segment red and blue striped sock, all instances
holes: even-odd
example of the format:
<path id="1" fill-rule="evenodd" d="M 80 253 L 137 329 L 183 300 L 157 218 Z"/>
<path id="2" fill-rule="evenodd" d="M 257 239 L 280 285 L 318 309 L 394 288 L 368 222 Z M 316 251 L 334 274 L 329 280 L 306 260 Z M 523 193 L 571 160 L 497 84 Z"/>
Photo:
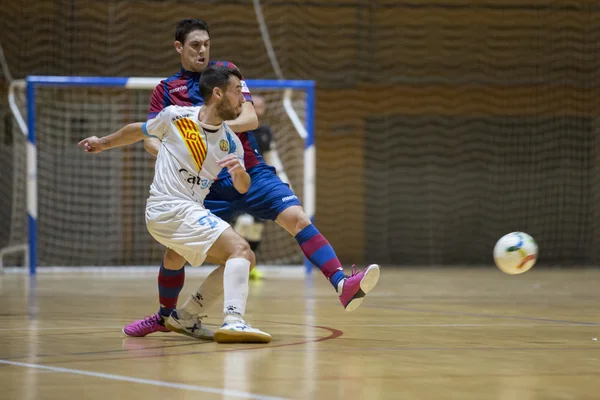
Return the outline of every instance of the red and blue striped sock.
<path id="1" fill-rule="evenodd" d="M 311 224 L 300 231 L 295 237 L 303 252 L 307 258 L 316 266 L 317 266 L 337 291 L 339 282 L 345 277 L 342 266 L 334 250 L 330 244 L 314 225 Z"/>
<path id="2" fill-rule="evenodd" d="M 185 279 L 185 271 L 184 267 L 179 270 L 170 270 L 165 268 L 163 263 L 161 263 L 158 278 L 158 284 L 160 307 L 159 311 L 162 316 L 166 317 L 170 316 L 171 312 L 176 308 L 179 294 L 183 287 Z"/>

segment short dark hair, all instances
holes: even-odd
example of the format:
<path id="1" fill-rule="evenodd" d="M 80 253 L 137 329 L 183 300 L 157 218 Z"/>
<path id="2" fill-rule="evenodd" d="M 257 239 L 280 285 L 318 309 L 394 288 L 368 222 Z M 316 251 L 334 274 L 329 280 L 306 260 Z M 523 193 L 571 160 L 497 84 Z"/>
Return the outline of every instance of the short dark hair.
<path id="1" fill-rule="evenodd" d="M 176 27 L 175 40 L 180 42 L 184 44 L 187 37 L 190 33 L 197 30 L 206 31 L 210 35 L 208 23 L 206 21 L 199 19 L 186 19 L 179 21 Z"/>
<path id="2" fill-rule="evenodd" d="M 236 68 L 228 67 L 217 65 L 210 65 L 201 74 L 199 85 L 200 91 L 205 103 L 211 98 L 214 87 L 218 87 L 225 91 L 229 83 L 231 76 L 235 76 L 241 80 L 243 79 L 241 72 Z"/>

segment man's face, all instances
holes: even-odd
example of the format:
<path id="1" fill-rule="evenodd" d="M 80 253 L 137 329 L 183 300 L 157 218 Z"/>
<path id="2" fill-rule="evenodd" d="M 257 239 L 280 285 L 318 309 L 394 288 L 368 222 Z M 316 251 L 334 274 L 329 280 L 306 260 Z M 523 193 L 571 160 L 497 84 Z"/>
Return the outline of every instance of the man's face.
<path id="1" fill-rule="evenodd" d="M 235 119 L 242 113 L 242 104 L 246 101 L 242 93 L 242 87 L 240 81 L 237 77 L 232 75 L 229 80 L 229 83 L 217 107 L 217 112 L 220 118 L 226 121 Z"/>
<path id="2" fill-rule="evenodd" d="M 201 30 L 196 30 L 189 33 L 186 38 L 184 43 L 177 41 L 175 43 L 176 50 L 180 53 L 182 65 L 184 69 L 195 72 L 201 72 L 205 69 L 209 62 L 210 44 L 210 38 L 208 32 Z"/>

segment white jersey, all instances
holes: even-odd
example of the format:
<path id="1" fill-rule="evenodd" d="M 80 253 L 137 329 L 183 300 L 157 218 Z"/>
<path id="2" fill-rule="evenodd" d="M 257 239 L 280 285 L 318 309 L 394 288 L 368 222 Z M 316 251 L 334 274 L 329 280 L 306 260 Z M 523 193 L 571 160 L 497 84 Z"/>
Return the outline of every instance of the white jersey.
<path id="1" fill-rule="evenodd" d="M 226 124 L 215 126 L 205 124 L 199 121 L 198 117 L 201 107 L 190 106 L 186 107 L 173 105 L 163 109 L 156 117 L 143 124 L 143 130 L 146 135 L 157 137 L 162 143 L 156 162 L 154 179 L 150 189 L 150 195 L 148 199 L 148 206 L 166 202 L 190 201 L 202 204 L 212 184 L 217 178 L 222 169 L 216 162 L 231 153 L 235 154 L 244 166 L 242 143 Z"/>

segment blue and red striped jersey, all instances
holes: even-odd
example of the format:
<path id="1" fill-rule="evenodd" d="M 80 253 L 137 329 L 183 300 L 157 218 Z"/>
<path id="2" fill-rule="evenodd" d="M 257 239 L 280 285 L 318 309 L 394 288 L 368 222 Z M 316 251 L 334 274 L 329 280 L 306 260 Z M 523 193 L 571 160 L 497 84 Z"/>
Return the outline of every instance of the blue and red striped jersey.
<path id="1" fill-rule="evenodd" d="M 186 106 L 199 106 L 203 104 L 203 99 L 200 93 L 199 86 L 200 73 L 189 71 L 181 67 L 180 71 L 166 79 L 162 80 L 155 88 L 152 94 L 149 109 L 148 119 L 152 119 L 163 109 L 171 105 Z M 246 170 L 264 162 L 257 143 L 253 136 L 253 132 L 244 132 L 240 133 L 236 132 L 244 148 L 244 161 Z M 226 67 L 237 68 L 233 63 L 225 61 L 210 61 L 208 65 L 221 65 Z M 252 100 L 252 96 L 246 84 L 242 81 L 242 91 L 247 102 Z"/>

